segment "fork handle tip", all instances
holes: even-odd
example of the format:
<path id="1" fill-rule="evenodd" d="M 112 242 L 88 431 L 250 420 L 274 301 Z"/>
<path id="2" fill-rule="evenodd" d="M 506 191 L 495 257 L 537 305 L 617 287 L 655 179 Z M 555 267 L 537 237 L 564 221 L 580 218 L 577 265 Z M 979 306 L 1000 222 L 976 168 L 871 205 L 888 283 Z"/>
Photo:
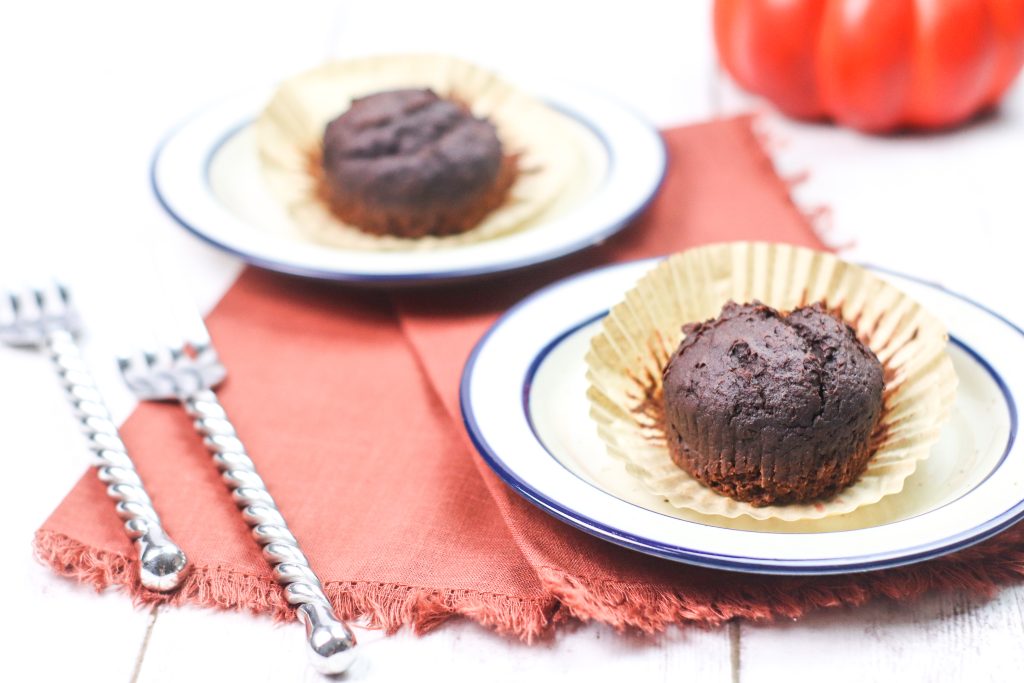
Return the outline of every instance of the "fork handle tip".
<path id="1" fill-rule="evenodd" d="M 349 669 L 356 659 L 356 640 L 354 635 L 346 625 L 334 617 L 330 610 L 316 603 L 307 603 L 299 606 L 297 610 L 298 616 L 305 626 L 309 657 L 312 665 L 321 674 L 334 675 L 342 673 Z"/>
<path id="2" fill-rule="evenodd" d="M 153 542 L 143 536 L 136 541 L 139 550 L 140 562 L 140 582 L 147 589 L 159 592 L 168 592 L 174 590 L 180 586 L 187 574 L 189 567 L 185 553 L 172 542 Z"/>

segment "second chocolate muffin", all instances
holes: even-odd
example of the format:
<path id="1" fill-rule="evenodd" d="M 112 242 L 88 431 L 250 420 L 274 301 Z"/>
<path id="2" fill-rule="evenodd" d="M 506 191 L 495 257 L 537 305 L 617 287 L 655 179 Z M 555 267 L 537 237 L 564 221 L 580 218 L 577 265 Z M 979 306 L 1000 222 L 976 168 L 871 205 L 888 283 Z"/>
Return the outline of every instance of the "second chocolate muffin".
<path id="1" fill-rule="evenodd" d="M 812 501 L 829 497 L 858 479 L 872 453 L 872 436 L 883 410 L 883 367 L 873 353 L 857 339 L 853 329 L 826 311 L 820 304 L 799 308 L 786 315 L 756 301 L 750 304 L 727 303 L 718 318 L 684 326 L 685 338 L 664 371 L 664 411 L 666 436 L 673 461 L 697 480 L 724 495 L 758 506 Z"/>
<path id="2" fill-rule="evenodd" d="M 474 117 L 464 105 L 440 97 L 431 90 L 409 89 L 383 92 L 355 100 L 350 109 L 327 125 L 323 143 L 322 167 L 326 199 L 338 218 L 369 233 L 411 238 L 457 234 L 474 228 L 486 215 L 503 203 L 516 176 L 515 158 L 505 153 L 494 126 L 488 121 Z"/>

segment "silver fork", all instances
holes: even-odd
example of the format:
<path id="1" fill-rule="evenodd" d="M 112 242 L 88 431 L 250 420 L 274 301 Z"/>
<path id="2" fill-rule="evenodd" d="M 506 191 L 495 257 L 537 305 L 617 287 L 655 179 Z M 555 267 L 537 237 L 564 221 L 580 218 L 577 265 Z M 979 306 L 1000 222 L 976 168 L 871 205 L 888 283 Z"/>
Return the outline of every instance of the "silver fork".
<path id="1" fill-rule="evenodd" d="M 226 376 L 226 369 L 221 363 L 204 326 L 196 314 L 188 339 L 178 344 L 144 352 L 118 359 L 122 375 L 131 390 L 142 400 L 177 400 L 194 420 L 194 426 L 202 437 L 244 518 L 251 525 L 253 538 L 262 546 L 262 554 L 272 566 L 275 579 L 284 587 L 285 595 L 305 627 L 308 650 L 312 664 L 320 673 L 333 674 L 344 672 L 354 660 L 355 636 L 346 624 L 336 617 L 319 580 L 282 515 L 213 390 Z"/>
<path id="2" fill-rule="evenodd" d="M 1 303 L 5 319 L 0 325 L 0 340 L 11 346 L 43 348 L 52 361 L 70 403 L 93 452 L 99 479 L 107 484 L 107 494 L 117 502 L 115 508 L 138 552 L 140 564 L 140 581 L 146 588 L 157 591 L 169 591 L 179 586 L 188 569 L 186 555 L 167 535 L 103 400 L 81 355 L 76 338 L 81 332 L 80 318 L 72 304 L 69 289 L 57 282 L 42 288 L 7 292 Z"/>

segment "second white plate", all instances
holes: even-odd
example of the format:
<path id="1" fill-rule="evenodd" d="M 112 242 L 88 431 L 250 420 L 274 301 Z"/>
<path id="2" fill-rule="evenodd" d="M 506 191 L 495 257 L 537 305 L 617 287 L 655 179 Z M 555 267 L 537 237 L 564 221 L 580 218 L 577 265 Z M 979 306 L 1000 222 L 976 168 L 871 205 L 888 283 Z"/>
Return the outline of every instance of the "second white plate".
<path id="1" fill-rule="evenodd" d="M 464 371 L 461 400 L 467 430 L 486 461 L 516 491 L 554 516 L 613 543 L 670 559 L 712 567 L 754 572 L 819 574 L 877 569 L 911 563 L 957 550 L 991 536 L 1024 517 L 1024 449 L 1016 442 L 1017 412 L 1013 392 L 1024 390 L 1024 332 L 984 307 L 938 287 L 898 274 L 879 272 L 946 322 L 951 332 L 950 353 L 960 380 L 954 412 L 930 458 L 908 479 L 903 491 L 846 515 L 802 522 L 759 521 L 744 517 L 733 519 L 680 510 L 648 492 L 608 455 L 588 414 L 584 356 L 600 319 L 656 261 L 648 260 L 604 268 L 567 279 L 538 293 L 508 312 L 478 345 Z"/>

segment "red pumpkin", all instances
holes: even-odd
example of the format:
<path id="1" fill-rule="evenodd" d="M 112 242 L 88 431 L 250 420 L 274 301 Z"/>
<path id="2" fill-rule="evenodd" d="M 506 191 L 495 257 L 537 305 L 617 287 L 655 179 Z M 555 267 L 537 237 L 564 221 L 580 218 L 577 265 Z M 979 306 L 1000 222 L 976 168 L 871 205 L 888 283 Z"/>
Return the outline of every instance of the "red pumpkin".
<path id="1" fill-rule="evenodd" d="M 932 129 L 954 125 L 997 103 L 1024 63 L 1024 0 L 716 0 L 714 10 L 715 38 L 722 63 L 743 88 L 764 96 L 789 115 L 805 119 L 829 118 L 857 129 L 879 132 L 908 127 Z"/>

